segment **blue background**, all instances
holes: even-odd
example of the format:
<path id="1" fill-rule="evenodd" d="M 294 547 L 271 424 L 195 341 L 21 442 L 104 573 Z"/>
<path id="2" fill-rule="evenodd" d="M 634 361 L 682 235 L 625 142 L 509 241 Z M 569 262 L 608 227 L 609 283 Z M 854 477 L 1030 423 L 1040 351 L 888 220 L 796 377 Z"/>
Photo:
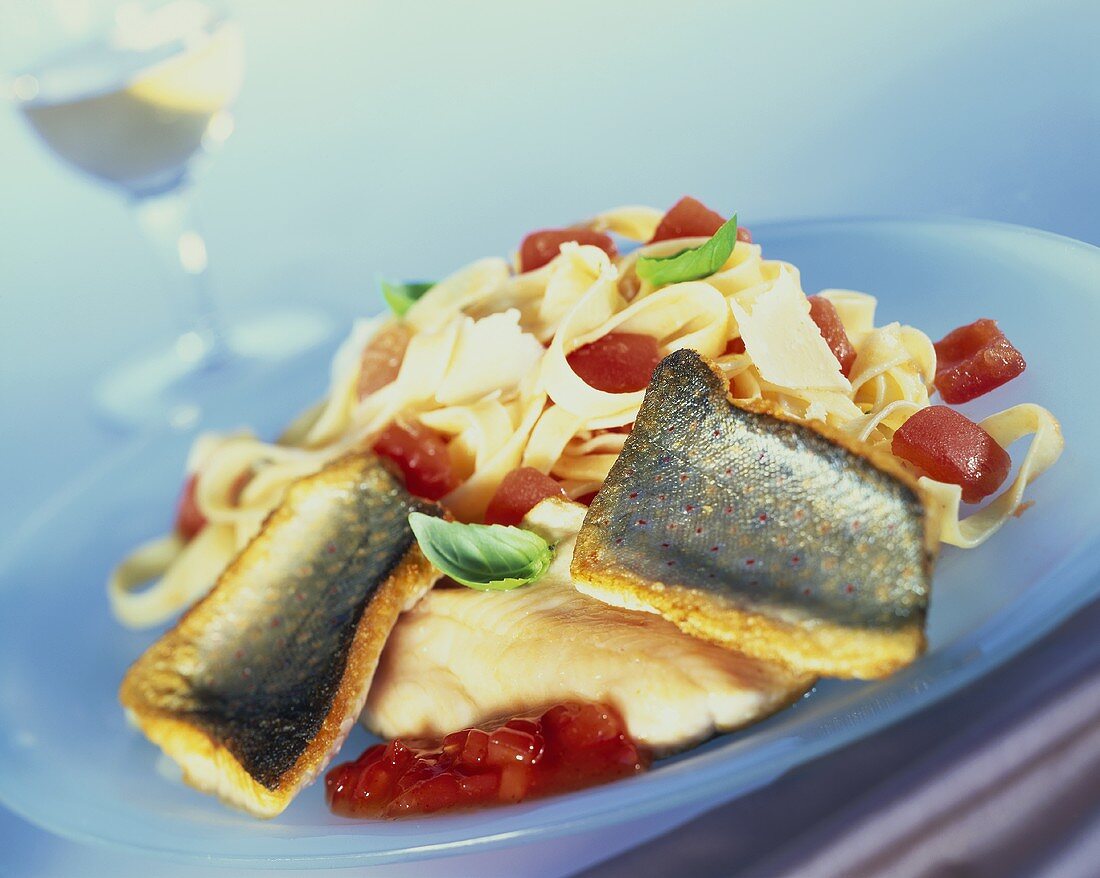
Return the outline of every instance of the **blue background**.
<path id="1" fill-rule="evenodd" d="M 248 66 L 234 136 L 203 172 L 196 192 L 218 295 L 228 312 L 255 313 L 273 304 L 313 303 L 342 319 L 378 308 L 373 275 L 434 277 L 480 254 L 507 252 L 532 227 L 562 224 L 619 203 L 669 204 L 686 191 L 753 222 L 804 216 L 949 214 L 1009 220 L 1100 243 L 1100 177 L 1095 166 L 1100 138 L 1100 6 L 1093 2 L 768 3 L 436 3 L 258 2 L 230 3 L 244 31 Z M 119 198 L 60 167 L 11 111 L 0 113 L 0 451 L 4 496 L 0 524 L 5 530 L 124 440 L 91 420 L 86 402 L 97 373 L 175 328 L 180 314 Z M 50 863 L 44 874 L 65 874 L 63 860 L 43 859 L 48 840 L 11 817 L 0 816 L 0 850 L 24 851 L 20 873 Z"/>

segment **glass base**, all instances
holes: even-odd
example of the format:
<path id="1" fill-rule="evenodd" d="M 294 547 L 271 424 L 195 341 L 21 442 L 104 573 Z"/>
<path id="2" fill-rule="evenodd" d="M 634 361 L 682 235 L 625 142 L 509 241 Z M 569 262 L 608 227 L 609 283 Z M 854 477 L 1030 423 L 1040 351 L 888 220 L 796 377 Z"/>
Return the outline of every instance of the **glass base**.
<path id="1" fill-rule="evenodd" d="M 332 337 L 335 322 L 327 315 L 311 310 L 281 310 L 252 319 L 230 323 L 220 344 L 213 346 L 197 332 L 185 333 L 171 343 L 128 360 L 108 372 L 93 388 L 93 407 L 112 426 L 128 429 L 166 425 L 177 430 L 189 430 L 202 422 L 205 404 L 215 396 L 231 390 L 233 385 L 262 369 L 302 354 Z"/>

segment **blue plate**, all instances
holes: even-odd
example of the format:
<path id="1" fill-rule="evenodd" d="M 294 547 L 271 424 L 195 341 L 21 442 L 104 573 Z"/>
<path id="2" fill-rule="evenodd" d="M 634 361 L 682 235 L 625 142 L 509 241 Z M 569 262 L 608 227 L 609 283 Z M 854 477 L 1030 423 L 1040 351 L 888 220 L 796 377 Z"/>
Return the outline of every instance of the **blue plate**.
<path id="1" fill-rule="evenodd" d="M 1037 506 L 976 551 L 945 550 L 938 569 L 929 625 L 931 650 L 921 660 L 888 680 L 867 684 L 826 682 L 800 704 L 769 721 L 660 763 L 648 774 L 601 788 L 503 809 L 401 822 L 357 823 L 330 816 L 318 784 L 303 793 L 279 819 L 264 823 L 230 811 L 159 772 L 157 750 L 126 726 L 114 692 L 125 669 L 155 635 L 123 631 L 108 614 L 102 586 L 109 568 L 129 547 L 167 527 L 189 436 L 148 436 L 96 470 L 31 518 L 0 552 L 0 801 L 32 821 L 61 835 L 179 859 L 229 865 L 338 866 L 406 861 L 596 831 L 646 819 L 674 823 L 692 810 L 739 795 L 808 760 L 868 734 L 954 691 L 1022 649 L 1100 591 L 1100 493 L 1090 453 L 1100 429 L 1092 374 L 1100 315 L 1100 249 L 1024 228 L 968 221 L 842 220 L 775 224 L 753 228 L 769 255 L 799 264 L 808 291 L 834 286 L 866 290 L 880 297 L 879 323 L 897 319 L 921 327 L 934 338 L 977 317 L 994 316 L 1031 362 L 1021 379 L 966 408 L 972 418 L 1019 401 L 1037 401 L 1061 417 L 1067 438 L 1066 455 L 1031 491 Z M 220 425 L 256 424 L 269 435 L 323 387 L 326 364 L 310 359 L 256 379 L 247 393 L 219 401 L 211 417 Z M 358 732 L 344 751 L 357 754 L 369 738 Z"/>

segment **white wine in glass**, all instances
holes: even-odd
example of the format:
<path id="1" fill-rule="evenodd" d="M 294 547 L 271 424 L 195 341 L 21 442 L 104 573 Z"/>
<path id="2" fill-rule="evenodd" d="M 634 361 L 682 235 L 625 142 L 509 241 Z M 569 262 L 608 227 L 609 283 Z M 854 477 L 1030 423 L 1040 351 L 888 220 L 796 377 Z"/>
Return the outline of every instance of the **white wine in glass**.
<path id="1" fill-rule="evenodd" d="M 190 325 L 172 344 L 122 365 L 101 380 L 95 390 L 95 405 L 115 423 L 134 425 L 165 419 L 179 427 L 190 426 L 199 416 L 204 395 L 238 377 L 249 356 L 271 359 L 301 351 L 326 335 L 327 323 L 314 315 L 222 329 L 208 290 L 206 246 L 190 215 L 190 185 L 195 159 L 219 147 L 233 131 L 232 106 L 240 91 L 244 64 L 242 40 L 237 25 L 215 6 L 202 0 L 128 2 L 115 5 L 110 20 L 54 50 L 12 78 L 10 90 L 18 107 L 36 133 L 58 157 L 97 180 L 119 190 L 131 201 L 141 228 L 181 286 L 181 295 L 189 303 Z"/>

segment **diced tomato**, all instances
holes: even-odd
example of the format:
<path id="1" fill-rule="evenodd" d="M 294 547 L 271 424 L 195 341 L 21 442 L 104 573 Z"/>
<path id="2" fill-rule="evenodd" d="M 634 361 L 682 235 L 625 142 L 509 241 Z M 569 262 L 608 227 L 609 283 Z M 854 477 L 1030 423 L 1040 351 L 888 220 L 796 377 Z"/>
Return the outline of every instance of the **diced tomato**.
<path id="1" fill-rule="evenodd" d="M 412 333 L 404 323 L 392 323 L 379 331 L 367 344 L 362 352 L 360 369 L 356 390 L 357 398 L 361 400 L 395 380 L 399 371 Z"/>
<path id="2" fill-rule="evenodd" d="M 818 327 L 822 335 L 840 364 L 842 373 L 845 377 L 849 376 L 856 357 L 856 351 L 847 335 L 838 313 L 832 302 L 820 295 L 807 297 L 810 304 L 810 317 Z"/>
<path id="3" fill-rule="evenodd" d="M 551 497 L 562 497 L 566 496 L 558 482 L 533 467 L 521 467 L 510 472 L 504 477 L 489 503 L 484 518 L 485 524 L 518 525 L 529 511 L 542 500 Z"/>
<path id="4" fill-rule="evenodd" d="M 207 520 L 198 507 L 196 497 L 198 474 L 191 474 L 185 482 L 178 501 L 175 528 L 180 537 L 186 542 L 191 540 L 205 527 Z"/>
<path id="5" fill-rule="evenodd" d="M 623 393 L 641 390 L 648 386 L 654 370 L 661 359 L 658 343 L 652 336 L 632 333 L 611 332 L 590 343 L 575 350 L 567 356 L 567 361 L 572 369 L 588 384 L 598 390 L 610 393 Z"/>
<path id="6" fill-rule="evenodd" d="M 689 196 L 684 196 L 669 209 L 660 222 L 649 243 L 653 243 L 664 240 L 687 237 L 710 237 L 727 221 L 723 216 L 709 209 L 699 201 Z"/>
<path id="7" fill-rule="evenodd" d="M 593 245 L 605 251 L 611 259 L 617 257 L 617 251 L 613 240 L 609 235 L 589 229 L 579 227 L 575 228 L 541 230 L 528 234 L 523 240 L 520 247 L 520 270 L 526 272 L 542 267 L 559 255 L 561 244 L 568 242 L 574 242 L 584 245 Z"/>
<path id="8" fill-rule="evenodd" d="M 892 450 L 895 455 L 913 464 L 932 479 L 961 486 L 963 501 L 975 503 L 995 492 L 1007 478 L 1011 465 L 1009 454 L 980 426 L 952 409 L 938 405 L 925 408 L 912 415 L 893 435 Z"/>
<path id="9" fill-rule="evenodd" d="M 406 425 L 395 422 L 388 426 L 378 437 L 373 447 L 375 453 L 396 463 L 404 476 L 408 492 L 432 501 L 439 499 L 457 487 L 457 480 L 452 467 L 446 444 L 439 435 L 417 424 Z"/>
<path id="10" fill-rule="evenodd" d="M 687 237 L 709 237 L 715 234 L 726 221 L 720 214 L 711 210 L 697 200 L 689 196 L 684 196 L 666 212 L 649 243 L 655 243 L 664 240 Z M 748 228 L 738 226 L 735 240 L 746 243 L 752 243 L 752 235 Z"/>
<path id="11" fill-rule="evenodd" d="M 984 394 L 1010 381 L 1025 370 L 1026 364 L 1021 354 L 1009 341 L 993 319 L 979 319 L 973 323 L 955 329 L 934 345 L 937 355 L 937 366 L 935 384 L 945 402 L 957 404 L 966 402 Z"/>

